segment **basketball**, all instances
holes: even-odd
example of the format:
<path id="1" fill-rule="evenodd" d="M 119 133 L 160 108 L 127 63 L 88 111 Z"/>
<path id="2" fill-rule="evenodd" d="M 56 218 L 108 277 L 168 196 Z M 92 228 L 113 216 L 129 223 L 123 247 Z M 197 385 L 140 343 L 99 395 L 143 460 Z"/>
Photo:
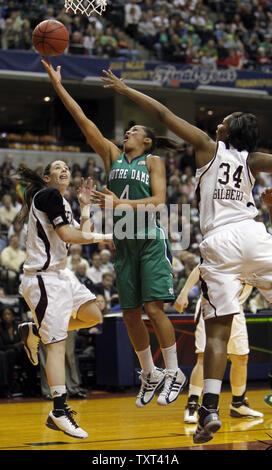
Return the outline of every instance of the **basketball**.
<path id="1" fill-rule="evenodd" d="M 64 52 L 68 44 L 69 40 L 69 33 L 66 27 L 62 23 L 58 21 L 53 19 L 49 19 L 41 22 L 35 28 L 32 35 L 32 41 L 35 48 L 41 55 L 48 57 L 52 56 L 56 56 Z"/>

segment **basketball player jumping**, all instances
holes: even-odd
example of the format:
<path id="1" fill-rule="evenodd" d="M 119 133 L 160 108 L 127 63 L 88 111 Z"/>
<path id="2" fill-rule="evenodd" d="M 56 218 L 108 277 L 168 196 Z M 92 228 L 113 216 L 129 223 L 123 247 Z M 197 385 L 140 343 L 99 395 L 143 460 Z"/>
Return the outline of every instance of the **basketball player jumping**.
<path id="1" fill-rule="evenodd" d="M 46 372 L 55 408 L 49 413 L 46 424 L 49 428 L 57 430 L 76 438 L 85 438 L 89 435 L 78 426 L 73 417 L 74 412 L 68 406 L 66 400 L 67 396 L 65 382 L 65 342 L 68 330 L 72 330 L 91 327 L 101 322 L 102 316 L 94 300 L 95 296 L 84 285 L 80 283 L 70 270 L 66 268 L 68 244 L 87 244 L 102 239 L 102 235 L 90 233 L 90 192 L 93 184 L 89 178 L 85 186 L 83 179 L 78 194 L 81 210 L 81 222 L 80 227 L 74 219 L 70 205 L 64 197 L 64 193 L 70 182 L 70 171 L 65 162 L 56 160 L 47 166 L 42 180 L 34 171 L 24 167 L 19 168 L 18 173 L 19 180 L 26 188 L 24 196 L 23 217 L 28 216 L 27 240 L 26 249 L 27 255 L 24 264 L 24 272 L 19 290 L 31 310 L 35 323 L 22 323 L 19 327 L 20 336 L 25 345 L 25 349 L 32 364 L 37 365 L 38 361 L 38 348 L 40 340 L 46 345 L 47 353 Z"/>
<path id="2" fill-rule="evenodd" d="M 174 328 L 171 322 L 164 312 L 163 303 L 174 299 L 171 259 L 169 244 L 163 227 L 159 225 L 155 216 L 149 231 L 145 224 L 138 226 L 137 215 L 137 207 L 144 208 L 151 205 L 156 207 L 165 202 L 166 192 L 166 180 L 164 163 L 159 157 L 153 155 L 156 139 L 152 131 L 144 126 L 136 125 L 127 131 L 124 137 L 124 148 L 123 152 L 113 143 L 104 137 L 94 123 L 87 118 L 80 107 L 64 88 L 61 82 L 60 66 L 55 71 L 49 60 L 41 60 L 48 73 L 55 91 L 82 131 L 91 147 L 102 158 L 108 177 L 108 189 L 103 193 L 93 191 L 96 202 L 103 206 L 107 205 L 107 199 L 113 202 L 114 222 L 115 267 L 119 299 L 129 336 L 140 362 L 141 370 L 141 388 L 136 400 L 136 407 L 145 407 L 153 398 L 156 391 L 163 386 L 156 403 L 160 405 L 167 405 L 175 401 L 186 382 L 185 376 L 178 366 Z M 151 322 L 160 345 L 165 365 L 165 370 L 155 367 L 151 351 L 149 334 L 142 317 L 142 305 Z M 117 213 L 118 205 L 121 210 L 127 208 L 127 226 L 133 227 L 130 236 L 119 237 L 116 228 L 121 217 Z M 175 145 L 168 139 L 162 139 L 159 145 Z"/>
<path id="3" fill-rule="evenodd" d="M 222 383 L 227 361 L 227 345 L 229 340 L 233 317 L 240 312 L 239 296 L 243 288 L 242 279 L 249 277 L 253 272 L 264 281 L 272 281 L 272 236 L 268 234 L 263 223 L 254 220 L 258 212 L 252 194 L 255 178 L 259 172 L 272 172 L 272 155 L 256 151 L 259 132 L 256 116 L 248 113 L 236 112 L 225 117 L 222 123 L 217 126 L 216 141 L 212 140 L 206 133 L 180 118 L 159 102 L 144 94 L 125 85 L 122 79 L 118 79 L 109 69 L 102 78 L 107 88 L 112 88 L 131 99 L 158 120 L 179 137 L 194 146 L 197 170 L 196 175 L 196 193 L 198 198 L 200 218 L 200 227 L 203 237 L 200 247 L 201 256 L 200 271 L 202 287 L 202 309 L 205 321 L 206 333 L 206 345 L 204 355 L 204 381 L 203 400 L 199 410 L 198 426 L 194 434 L 194 443 L 203 443 L 212 439 L 214 434 L 221 426 L 218 406 Z M 268 301 L 272 302 L 272 290 L 267 290 L 262 293 Z"/>

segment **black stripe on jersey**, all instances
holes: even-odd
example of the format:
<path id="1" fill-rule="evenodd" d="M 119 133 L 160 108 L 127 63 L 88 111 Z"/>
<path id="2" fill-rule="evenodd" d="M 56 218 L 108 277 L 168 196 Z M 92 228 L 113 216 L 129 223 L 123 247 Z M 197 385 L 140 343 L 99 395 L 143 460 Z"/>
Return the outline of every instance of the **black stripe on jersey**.
<path id="1" fill-rule="evenodd" d="M 205 281 L 200 276 L 201 288 L 201 289 L 203 296 L 209 303 L 214 310 L 215 317 L 217 317 L 216 310 L 215 306 L 212 304 L 209 298 L 208 293 L 208 287 Z"/>
<path id="2" fill-rule="evenodd" d="M 202 312 L 201 309 L 201 304 L 200 304 L 198 313 L 197 314 L 194 322 L 196 327 L 197 327 L 198 324 L 200 320 Z"/>
<path id="3" fill-rule="evenodd" d="M 214 310 L 215 317 L 217 317 L 216 310 L 215 306 L 212 304 L 209 298 L 208 291 L 208 287 L 206 283 L 200 275 L 199 279 L 201 283 L 201 289 L 203 297 L 206 299 Z M 203 261 L 203 260 L 201 257 L 200 264 L 201 265 Z M 201 308 L 200 311 L 201 313 Z"/>
<path id="4" fill-rule="evenodd" d="M 246 160 L 247 173 L 248 173 L 249 180 L 252 186 L 254 185 L 254 184 L 251 179 L 250 173 L 251 173 L 248 163 L 249 153 Z"/>
<path id="5" fill-rule="evenodd" d="M 35 314 L 38 321 L 39 325 L 40 326 L 44 317 L 46 309 L 48 305 L 48 299 L 46 290 L 43 279 L 40 275 L 37 275 L 38 284 L 40 289 L 40 294 L 41 292 L 40 298 L 35 310 Z"/>
<path id="6" fill-rule="evenodd" d="M 36 217 L 34 213 L 33 213 L 35 218 L 36 218 L 37 233 L 38 237 L 42 240 L 45 246 L 45 250 L 47 257 L 47 259 L 44 265 L 41 269 L 43 271 L 47 269 L 50 263 L 51 258 L 50 251 L 50 243 L 42 226 L 40 222 Z"/>
<path id="7" fill-rule="evenodd" d="M 197 200 L 198 208 L 199 206 L 201 197 L 200 196 L 200 185 L 201 179 L 204 175 L 210 168 L 214 162 L 216 158 L 218 150 L 219 144 L 219 142 L 217 142 L 217 144 L 214 156 L 210 162 L 209 166 L 208 166 L 204 172 L 200 175 L 199 180 L 197 187 L 195 191 Z"/>

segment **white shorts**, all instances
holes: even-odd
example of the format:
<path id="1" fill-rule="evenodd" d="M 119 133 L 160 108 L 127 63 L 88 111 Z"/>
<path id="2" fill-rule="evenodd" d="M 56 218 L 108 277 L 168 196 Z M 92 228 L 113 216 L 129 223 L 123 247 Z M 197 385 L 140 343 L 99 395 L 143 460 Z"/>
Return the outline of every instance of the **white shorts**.
<path id="1" fill-rule="evenodd" d="M 204 298 L 202 305 L 204 320 L 229 314 L 234 314 L 240 312 L 239 296 L 243 288 L 243 285 L 239 278 L 245 279 L 254 273 L 261 279 L 272 282 L 272 237 L 266 230 L 264 224 L 253 220 L 249 220 L 241 222 L 227 225 L 215 230 L 210 234 L 204 238 L 200 245 L 201 259 L 200 270 L 202 293 Z M 272 302 L 272 290 L 263 290 L 259 289 L 268 302 Z"/>
<path id="2" fill-rule="evenodd" d="M 31 311 L 43 343 L 46 344 L 57 342 L 66 339 L 69 321 L 73 312 L 77 312 L 81 305 L 96 298 L 96 296 L 89 291 L 84 284 L 80 282 L 69 268 L 55 272 L 39 273 L 31 275 L 24 273 L 19 291 L 24 298 Z"/>
<path id="3" fill-rule="evenodd" d="M 230 336 L 227 347 L 227 353 L 230 354 L 241 355 L 245 355 L 249 353 L 249 349 L 248 336 L 245 316 L 242 310 L 239 314 L 234 315 L 232 325 Z M 195 350 L 196 354 L 203 353 L 205 349 L 206 343 L 205 322 L 201 313 L 200 305 L 201 303 L 201 297 L 197 303 L 195 313 L 195 323 L 196 327 L 195 334 Z"/>

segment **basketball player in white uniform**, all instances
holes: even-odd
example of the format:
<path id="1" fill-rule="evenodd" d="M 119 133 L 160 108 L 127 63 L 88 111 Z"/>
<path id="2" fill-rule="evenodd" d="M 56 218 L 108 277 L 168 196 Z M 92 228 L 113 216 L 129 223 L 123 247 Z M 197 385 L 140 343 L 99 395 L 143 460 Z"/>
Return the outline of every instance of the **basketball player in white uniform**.
<path id="1" fill-rule="evenodd" d="M 50 429 L 60 430 L 69 435 L 78 438 L 85 438 L 89 435 L 78 426 L 73 417 L 73 412 L 66 403 L 65 370 L 65 341 L 67 337 L 67 331 L 83 328 L 89 328 L 101 322 L 102 316 L 95 302 L 95 296 L 84 285 L 80 283 L 70 270 L 66 268 L 68 244 L 86 244 L 96 241 L 95 234 L 82 232 L 90 229 L 90 201 L 91 180 L 87 179 L 87 186 L 82 182 L 78 195 L 81 209 L 81 226 L 74 221 L 71 207 L 63 195 L 70 182 L 70 172 L 65 162 L 61 161 L 53 161 L 45 170 L 44 179 L 39 178 L 35 173 L 28 169 L 22 168 L 18 172 L 22 183 L 26 184 L 24 209 L 29 210 L 26 249 L 27 253 L 20 290 L 33 315 L 36 324 L 24 323 L 19 326 L 19 331 L 30 361 L 35 365 L 38 363 L 38 347 L 40 339 L 46 345 L 47 353 L 46 372 L 55 408 L 49 413 L 46 424 Z"/>
<path id="2" fill-rule="evenodd" d="M 248 337 L 245 317 L 243 310 L 243 305 L 251 293 L 253 288 L 251 285 L 246 284 L 241 293 L 239 299 L 241 307 L 240 313 L 234 316 L 229 341 L 227 347 L 227 352 L 231 362 L 230 375 L 230 382 L 232 393 L 232 402 L 230 405 L 230 416 L 238 418 L 262 418 L 263 414 L 250 408 L 246 397 L 247 367 L 249 348 Z M 201 295 L 196 304 L 194 319 L 195 325 L 195 352 L 197 355 L 197 362 L 192 371 L 189 386 L 188 401 L 185 409 L 184 418 L 184 422 L 193 424 L 197 423 L 197 411 L 199 407 L 198 402 L 203 390 L 203 357 L 206 342 L 205 323 L 201 311 Z M 193 286 L 199 281 L 199 266 L 196 266 L 190 274 L 184 286 L 180 292 L 174 305 L 178 312 L 181 314 L 188 305 L 188 295 Z"/>
<path id="3" fill-rule="evenodd" d="M 203 240 L 200 245 L 201 259 L 200 269 L 203 298 L 202 307 L 206 328 L 206 344 L 204 356 L 204 381 L 203 400 L 200 408 L 198 425 L 193 437 L 195 443 L 204 443 L 212 439 L 214 434 L 221 426 L 218 405 L 222 382 L 227 362 L 227 347 L 234 315 L 240 312 L 239 296 L 243 286 L 241 279 L 248 277 L 254 272 L 264 281 L 272 281 L 272 236 L 267 233 L 264 224 L 254 221 L 257 212 L 252 195 L 255 177 L 260 172 L 272 173 L 272 155 L 256 151 L 259 134 L 259 129 L 255 116 L 248 113 L 236 112 L 227 116 L 217 128 L 216 142 L 204 132 L 171 112 L 168 108 L 152 98 L 127 86 L 122 79 L 118 79 L 109 69 L 102 79 L 106 87 L 111 88 L 131 99 L 180 138 L 194 147 L 195 153 L 197 188 L 200 218 L 200 224 Z M 272 302 L 272 290 L 268 290 L 263 293 L 268 301 Z"/>

